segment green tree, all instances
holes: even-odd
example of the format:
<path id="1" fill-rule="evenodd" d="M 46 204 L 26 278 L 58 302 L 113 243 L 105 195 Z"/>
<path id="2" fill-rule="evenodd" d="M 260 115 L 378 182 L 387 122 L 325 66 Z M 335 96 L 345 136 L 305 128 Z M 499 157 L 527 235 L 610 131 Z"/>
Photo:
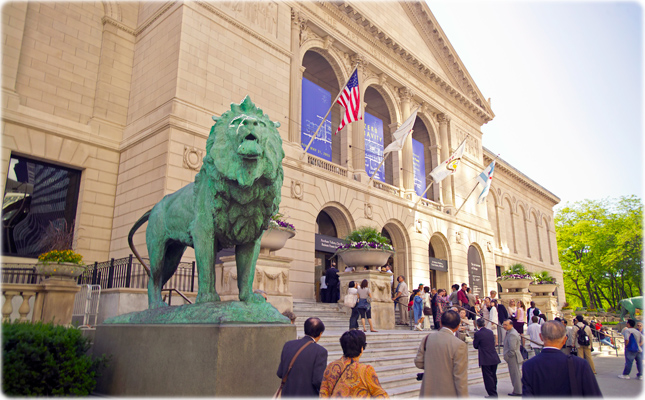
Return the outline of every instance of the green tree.
<path id="1" fill-rule="evenodd" d="M 594 200 L 586 200 L 567 205 L 556 213 L 555 223 L 560 263 L 563 269 L 567 299 L 570 304 L 591 308 L 609 308 L 618 309 L 618 301 L 624 298 L 642 295 L 642 224 L 643 206 L 641 200 L 634 195 L 616 199 Z"/>

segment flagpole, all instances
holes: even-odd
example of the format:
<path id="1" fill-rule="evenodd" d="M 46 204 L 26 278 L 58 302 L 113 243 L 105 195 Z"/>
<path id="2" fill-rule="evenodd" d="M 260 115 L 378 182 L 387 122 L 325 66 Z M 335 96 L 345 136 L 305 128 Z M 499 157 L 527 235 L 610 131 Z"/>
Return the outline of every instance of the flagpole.
<path id="1" fill-rule="evenodd" d="M 476 183 L 475 187 L 473 189 L 456 212 L 455 213 L 455 218 L 461 209 L 462 209 L 466 202 L 475 190 L 479 184 L 480 183 Z M 493 161 L 494 163 L 499 157 L 499 153 Z M 492 165 L 492 162 L 491 163 Z"/>
<path id="2" fill-rule="evenodd" d="M 463 207 L 466 203 L 469 198 L 475 190 L 478 187 L 479 183 L 476 183 L 475 187 L 473 188 L 467 197 L 457 211 L 456 211 L 454 216 L 456 217 L 459 212 Z"/>
<path id="3" fill-rule="evenodd" d="M 368 186 L 368 188 L 375 175 L 383 164 L 388 156 L 392 153 L 390 152 L 388 152 L 383 158 L 383 159 L 374 172 L 367 183 Z"/>
<path id="4" fill-rule="evenodd" d="M 416 207 L 423 197 L 428 191 L 430 189 L 434 182 L 434 180 L 432 180 L 430 184 L 430 186 L 429 184 L 423 193 L 422 193 L 417 201 L 413 207 L 413 208 Z"/>
<path id="5" fill-rule="evenodd" d="M 350 74 L 348 80 L 339 92 L 336 98 L 331 104 L 331 106 L 322 120 L 314 134 L 311 138 L 303 153 L 300 158 L 301 160 L 303 159 L 318 133 L 320 129 L 326 120 L 326 119 L 329 114 L 347 85 L 347 84 L 358 67 L 358 62 L 355 67 Z"/>

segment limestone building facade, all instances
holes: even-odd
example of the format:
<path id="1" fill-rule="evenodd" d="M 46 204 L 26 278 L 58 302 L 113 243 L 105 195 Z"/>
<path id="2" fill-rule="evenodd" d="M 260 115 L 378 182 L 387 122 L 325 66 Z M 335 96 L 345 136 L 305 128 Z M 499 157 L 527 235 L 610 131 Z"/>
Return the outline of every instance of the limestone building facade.
<path id="1" fill-rule="evenodd" d="M 560 199 L 499 158 L 487 204 L 476 204 L 476 194 L 456 213 L 475 185 L 475 178 L 495 157 L 483 147 L 481 127 L 495 116 L 425 2 L 294 2 L 290 1 L 236 2 L 117 2 L 108 0 L 100 2 L 9 2 L 2 9 L 3 60 L 2 101 L 2 184 L 5 189 L 5 216 L 9 197 L 34 197 L 40 186 L 41 202 L 31 203 L 31 217 L 3 232 L 16 240 L 3 246 L 3 261 L 23 262 L 38 249 L 29 239 L 32 226 L 46 227 L 50 220 L 74 224 L 76 248 L 90 262 L 128 256 L 127 234 L 134 222 L 164 196 L 192 182 L 200 166 L 213 118 L 247 95 L 278 123 L 286 156 L 283 162 L 285 176 L 280 210 L 297 229 L 297 233 L 277 255 L 292 258 L 289 280 L 294 298 L 317 298 L 318 279 L 333 252 L 329 245 L 359 226 L 372 225 L 390 237 L 397 252 L 391 261 L 396 275 L 404 275 L 412 286 L 423 283 L 447 289 L 452 283 L 470 282 L 479 295 L 496 288 L 496 275 L 513 262 L 523 262 L 531 271 L 548 270 L 562 283 L 552 210 Z M 303 153 L 311 128 L 302 105 L 313 98 L 305 85 L 335 97 L 356 67 L 358 71 L 362 103 L 369 120 L 358 121 L 325 138 L 328 151 Z M 418 107 L 418 116 L 410 140 L 386 160 L 381 177 L 370 182 L 366 167 L 373 158 L 373 140 L 367 134 L 376 120 L 380 150 L 392 141 L 391 133 Z M 428 173 L 455 150 L 464 139 L 467 147 L 456 174 L 431 187 L 424 199 L 419 199 L 420 171 Z M 343 116 L 343 107 L 333 105 L 328 129 L 335 130 Z M 54 181 L 66 189 L 59 197 L 45 195 Z M 145 253 L 143 228 L 135 237 L 135 244 Z M 44 183 L 35 182 L 32 176 L 50 172 Z M 560 303 L 564 301 L 563 286 L 559 288 Z M 183 258 L 190 261 L 193 254 L 188 250 Z"/>

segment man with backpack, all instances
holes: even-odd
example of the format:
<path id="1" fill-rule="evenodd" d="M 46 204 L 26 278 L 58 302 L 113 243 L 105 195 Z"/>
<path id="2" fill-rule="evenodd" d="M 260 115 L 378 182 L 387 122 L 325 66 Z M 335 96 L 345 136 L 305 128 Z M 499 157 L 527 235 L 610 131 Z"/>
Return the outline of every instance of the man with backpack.
<path id="1" fill-rule="evenodd" d="M 577 315 L 575 319 L 577 321 L 573 327 L 573 332 L 575 339 L 576 337 L 575 346 L 577 349 L 578 356 L 588 361 L 594 374 L 596 374 L 594 363 L 591 355 L 592 343 L 592 332 L 589 326 L 585 322 L 582 315 Z"/>
<path id="2" fill-rule="evenodd" d="M 642 380 L 642 355 L 643 337 L 640 331 L 635 328 L 635 320 L 629 319 L 627 322 L 627 326 L 621 333 L 625 339 L 625 366 L 622 375 L 618 375 L 619 378 L 624 379 L 630 379 L 629 375 L 631 371 L 634 359 L 636 360 L 637 374 L 637 379 Z"/>

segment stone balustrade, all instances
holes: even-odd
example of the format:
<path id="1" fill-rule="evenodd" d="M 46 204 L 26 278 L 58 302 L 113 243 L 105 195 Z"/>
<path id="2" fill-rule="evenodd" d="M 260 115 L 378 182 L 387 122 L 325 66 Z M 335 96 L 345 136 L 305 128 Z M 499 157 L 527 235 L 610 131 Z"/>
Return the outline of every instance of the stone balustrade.
<path id="1" fill-rule="evenodd" d="M 24 284 L 12 284 L 4 283 L 2 290 L 2 294 L 4 298 L 4 302 L 2 306 L 2 322 L 12 321 L 17 319 L 21 322 L 25 322 L 29 321 L 34 322 L 41 320 L 43 302 L 45 289 L 44 285 Z M 16 308 L 16 299 L 20 305 Z"/>

